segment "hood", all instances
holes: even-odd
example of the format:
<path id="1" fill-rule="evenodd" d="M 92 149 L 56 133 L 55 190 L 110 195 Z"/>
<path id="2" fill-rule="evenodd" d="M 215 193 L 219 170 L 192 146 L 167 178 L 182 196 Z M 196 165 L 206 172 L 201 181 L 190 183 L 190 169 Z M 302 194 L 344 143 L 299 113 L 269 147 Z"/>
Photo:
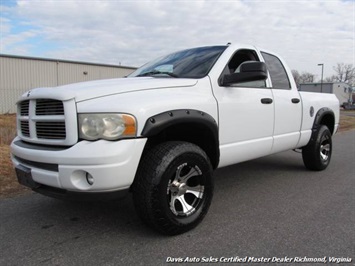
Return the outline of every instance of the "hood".
<path id="1" fill-rule="evenodd" d="M 193 86 L 197 83 L 196 79 L 165 78 L 143 77 L 135 77 L 133 78 L 122 78 L 84 82 L 49 88 L 39 88 L 31 90 L 22 95 L 22 99 L 49 98 L 61 100 L 63 101 L 73 99 L 78 102 L 100 97 L 117 94 L 139 91 L 143 90 L 158 89 L 178 87 L 189 87 Z"/>

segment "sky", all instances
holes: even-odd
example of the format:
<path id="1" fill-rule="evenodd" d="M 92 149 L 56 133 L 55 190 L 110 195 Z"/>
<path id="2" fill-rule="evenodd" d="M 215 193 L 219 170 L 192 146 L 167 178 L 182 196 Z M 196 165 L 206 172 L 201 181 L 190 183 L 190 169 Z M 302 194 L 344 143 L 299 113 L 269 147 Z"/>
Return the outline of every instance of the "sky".
<path id="1" fill-rule="evenodd" d="M 179 50 L 193 47 L 234 43 L 246 43 L 275 52 L 285 60 L 291 68 L 297 70 L 301 73 L 306 71 L 315 74 L 318 80 L 321 76 L 321 67 L 317 64 L 324 64 L 324 78 L 335 74 L 333 67 L 338 63 L 355 64 L 355 0 L 283 0 L 223 0 L 174 1 L 164 0 L 126 1 L 116 0 L 0 0 L 0 53 L 14 55 L 61 59 L 108 64 L 118 64 L 137 67 L 160 56 Z"/>

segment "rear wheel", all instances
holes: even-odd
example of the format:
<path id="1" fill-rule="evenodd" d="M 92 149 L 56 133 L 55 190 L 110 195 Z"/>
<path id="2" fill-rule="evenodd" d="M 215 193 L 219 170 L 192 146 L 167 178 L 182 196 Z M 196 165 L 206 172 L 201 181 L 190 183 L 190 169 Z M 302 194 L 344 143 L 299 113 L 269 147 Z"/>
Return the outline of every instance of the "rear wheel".
<path id="1" fill-rule="evenodd" d="M 307 146 L 302 149 L 302 155 L 304 164 L 308 169 L 316 171 L 320 171 L 326 169 L 329 164 L 331 159 L 332 151 L 332 136 L 330 130 L 325 125 L 321 125 L 316 131 L 314 139 L 309 142 Z"/>
<path id="2" fill-rule="evenodd" d="M 135 206 L 139 214 L 143 221 L 155 229 L 164 234 L 173 235 L 179 234 L 190 230 L 200 223 L 208 211 L 212 199 L 213 191 L 212 168 L 208 158 L 204 151 L 194 144 L 183 142 L 166 142 L 152 148 L 144 154 L 139 167 L 133 187 L 133 195 Z"/>

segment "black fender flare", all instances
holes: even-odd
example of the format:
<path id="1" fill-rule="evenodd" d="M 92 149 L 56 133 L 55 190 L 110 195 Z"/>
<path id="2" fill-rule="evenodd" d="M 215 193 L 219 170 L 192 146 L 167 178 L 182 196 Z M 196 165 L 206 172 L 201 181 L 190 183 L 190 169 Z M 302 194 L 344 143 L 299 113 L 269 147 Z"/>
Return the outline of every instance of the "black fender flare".
<path id="1" fill-rule="evenodd" d="M 321 122 L 325 115 L 331 115 L 334 119 L 335 117 L 334 112 L 329 108 L 326 107 L 319 109 L 315 117 L 312 128 L 312 133 L 311 140 L 309 141 L 313 141 L 315 139 L 317 130 L 319 126 L 320 124 L 321 126 Z M 334 132 L 330 132 L 333 134 L 334 134 Z M 332 130 L 331 128 L 330 130 Z"/>
<path id="2" fill-rule="evenodd" d="M 147 138 L 155 136 L 166 129 L 172 126 L 180 124 L 196 124 L 201 125 L 205 128 L 211 133 L 213 140 L 208 145 L 216 158 L 210 158 L 215 169 L 219 162 L 219 142 L 218 125 L 215 119 L 210 115 L 202 111 L 190 109 L 177 109 L 168 111 L 152 116 L 146 121 L 143 129 L 141 135 L 143 137 L 147 137 Z"/>

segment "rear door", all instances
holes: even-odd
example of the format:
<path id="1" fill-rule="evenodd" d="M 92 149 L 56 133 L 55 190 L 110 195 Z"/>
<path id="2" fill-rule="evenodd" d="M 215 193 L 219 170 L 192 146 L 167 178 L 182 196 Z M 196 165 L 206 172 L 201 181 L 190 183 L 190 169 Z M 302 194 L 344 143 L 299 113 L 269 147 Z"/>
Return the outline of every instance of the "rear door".
<path id="1" fill-rule="evenodd" d="M 283 63 L 280 58 L 272 54 L 264 52 L 261 52 L 268 69 L 271 78 L 275 112 L 275 117 L 273 137 L 274 139 L 272 151 L 273 153 L 296 148 L 298 142 L 300 137 L 300 133 L 302 117 L 302 108 L 301 99 L 299 93 L 294 86 L 292 89 L 290 77 L 292 78 L 292 74 Z"/>

